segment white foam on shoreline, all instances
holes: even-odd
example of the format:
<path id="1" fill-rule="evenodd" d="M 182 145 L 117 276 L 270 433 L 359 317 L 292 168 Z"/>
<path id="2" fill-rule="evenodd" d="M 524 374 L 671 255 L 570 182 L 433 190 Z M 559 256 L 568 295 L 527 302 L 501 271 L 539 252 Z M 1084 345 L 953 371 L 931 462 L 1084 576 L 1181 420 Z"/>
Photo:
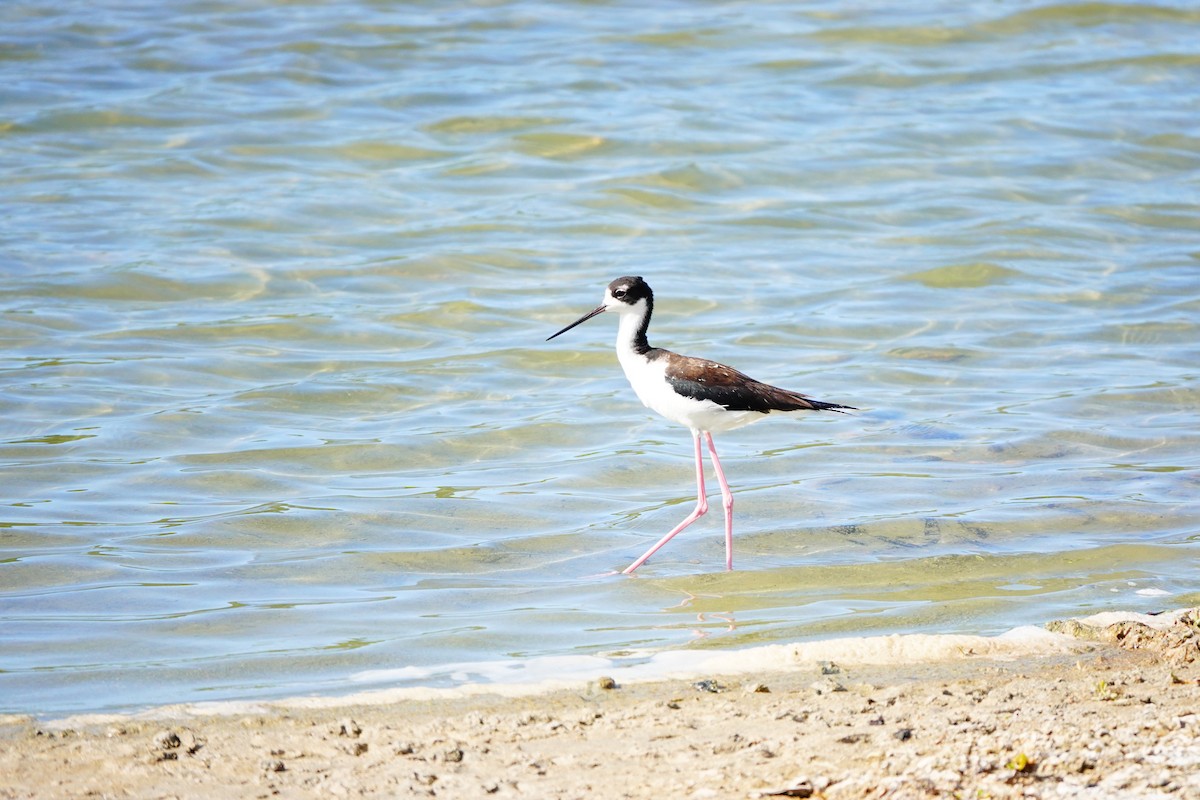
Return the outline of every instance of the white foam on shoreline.
<path id="1" fill-rule="evenodd" d="M 808 670 L 823 662 L 833 661 L 843 667 L 877 665 L 899 666 L 986 659 L 1003 661 L 1084 652 L 1095 645 L 1033 625 L 1015 628 L 997 636 L 942 634 L 899 634 L 770 645 L 731 651 L 686 649 L 643 653 L 624 651 L 618 655 L 552 656 L 521 660 L 452 663 L 429 667 L 407 666 L 389 670 L 369 670 L 349 676 L 348 684 L 389 684 L 393 686 L 331 696 L 299 696 L 277 700 L 204 702 L 163 706 L 132 714 L 83 714 L 44 723 L 46 729 L 94 726 L 134 720 L 266 714 L 293 709 L 321 709 L 488 696 L 511 698 L 537 695 L 564 689 L 576 689 L 605 675 L 614 678 L 619 685 Z M 1077 620 L 1084 624 L 1101 627 L 1132 620 L 1156 628 L 1170 627 L 1186 609 L 1154 615 L 1125 612 L 1106 612 Z M 396 683 L 448 682 L 458 684 L 448 688 L 426 685 L 395 686 Z"/>
<path id="2" fill-rule="evenodd" d="M 1087 617 L 1076 619 L 1080 623 L 1096 627 L 1104 627 L 1123 622 L 1137 622 L 1155 629 L 1165 629 L 1176 623 L 1182 614 L 1187 613 L 1187 608 L 1153 615 L 1134 612 L 1123 612 L 1119 611 L 1098 613 Z"/>
<path id="3" fill-rule="evenodd" d="M 617 656 L 587 655 L 466 663 L 367 671 L 350 676 L 348 683 L 373 684 L 454 681 L 460 685 L 445 688 L 426 685 L 393 686 L 333 696 L 298 696 L 279 700 L 219 701 L 162 706 L 131 714 L 83 714 L 43 723 L 47 729 L 109 725 L 126 721 L 174 718 L 265 714 L 291 709 L 328 709 L 358 705 L 375 705 L 481 696 L 518 697 L 542 694 L 563 689 L 573 689 L 607 675 L 622 684 L 807 670 L 826 660 L 842 665 L 897 665 L 973 659 L 1013 659 L 1077 652 L 1089 646 L 1070 637 L 1027 625 L 996 636 L 933 634 L 903 634 L 869 637 L 852 637 L 800 643 L 771 645 L 732 651 L 686 649 L 651 653 L 623 653 Z"/>

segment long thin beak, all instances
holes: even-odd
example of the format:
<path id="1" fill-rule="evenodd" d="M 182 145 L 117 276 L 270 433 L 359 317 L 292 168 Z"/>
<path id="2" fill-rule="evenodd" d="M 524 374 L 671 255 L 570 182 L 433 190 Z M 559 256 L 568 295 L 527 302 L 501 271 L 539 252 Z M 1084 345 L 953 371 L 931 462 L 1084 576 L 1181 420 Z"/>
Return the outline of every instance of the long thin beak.
<path id="1" fill-rule="evenodd" d="M 606 307 L 601 305 L 551 336 L 545 341 L 551 340 L 605 311 Z"/>

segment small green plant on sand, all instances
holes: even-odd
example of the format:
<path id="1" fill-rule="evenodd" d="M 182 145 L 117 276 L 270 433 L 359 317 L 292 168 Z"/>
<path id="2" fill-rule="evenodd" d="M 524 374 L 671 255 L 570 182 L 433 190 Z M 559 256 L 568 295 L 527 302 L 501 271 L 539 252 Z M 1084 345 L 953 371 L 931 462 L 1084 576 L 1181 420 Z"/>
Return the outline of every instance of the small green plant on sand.
<path id="1" fill-rule="evenodd" d="M 1020 752 L 1011 758 L 1005 767 L 1011 769 L 1015 772 L 1020 773 L 1024 773 L 1032 770 L 1036 766 L 1024 752 Z"/>

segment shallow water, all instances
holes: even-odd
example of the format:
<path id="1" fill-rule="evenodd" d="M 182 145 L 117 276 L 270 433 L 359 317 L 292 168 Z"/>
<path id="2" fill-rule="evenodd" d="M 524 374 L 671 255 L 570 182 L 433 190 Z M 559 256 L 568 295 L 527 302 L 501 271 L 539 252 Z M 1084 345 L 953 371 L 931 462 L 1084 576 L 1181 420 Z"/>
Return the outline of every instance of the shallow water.
<path id="1" fill-rule="evenodd" d="M 1019 624 L 1119 607 L 1147 611 L 1200 601 L 1200 14 L 1187 3 L 934 3 L 914 12 L 908 4 L 768 3 L 155 3 L 132 1 L 0 5 L 0 632 L 0 710 L 48 714 L 202 700 L 339 692 L 363 676 L 412 667 L 413 680 L 454 683 L 464 663 L 733 647 L 825 636 L 920 631 L 995 633 Z M 693 503 L 689 436 L 639 405 L 612 354 L 614 321 L 603 316 L 548 344 L 543 339 L 599 302 L 605 283 L 622 274 L 643 274 L 657 292 L 652 343 L 728 362 L 761 379 L 862 409 L 855 415 L 775 420 L 716 438 L 736 497 L 736 571 L 724 574 L 720 514 L 709 514 L 631 577 L 612 576 L 687 513 Z"/>

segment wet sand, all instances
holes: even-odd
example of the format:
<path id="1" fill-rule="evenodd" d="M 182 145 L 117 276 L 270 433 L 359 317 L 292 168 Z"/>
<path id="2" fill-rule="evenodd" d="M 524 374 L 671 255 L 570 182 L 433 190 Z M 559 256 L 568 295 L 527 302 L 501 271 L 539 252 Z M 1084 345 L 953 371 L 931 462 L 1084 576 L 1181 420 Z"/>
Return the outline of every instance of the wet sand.
<path id="1" fill-rule="evenodd" d="M 0 798 L 271 798 L 381 797 L 678 798 L 815 797 L 831 798 L 1200 797 L 1200 609 L 1148 617 L 1103 618 L 1046 626 L 1056 633 L 1024 638 L 1021 646 L 1003 637 L 892 637 L 796 646 L 790 666 L 770 657 L 762 671 L 744 663 L 721 673 L 620 684 L 603 675 L 569 688 L 430 692 L 389 699 L 386 693 L 241 706 L 170 707 L 135 715 L 39 721 L 26 717 L 0 717 Z"/>

